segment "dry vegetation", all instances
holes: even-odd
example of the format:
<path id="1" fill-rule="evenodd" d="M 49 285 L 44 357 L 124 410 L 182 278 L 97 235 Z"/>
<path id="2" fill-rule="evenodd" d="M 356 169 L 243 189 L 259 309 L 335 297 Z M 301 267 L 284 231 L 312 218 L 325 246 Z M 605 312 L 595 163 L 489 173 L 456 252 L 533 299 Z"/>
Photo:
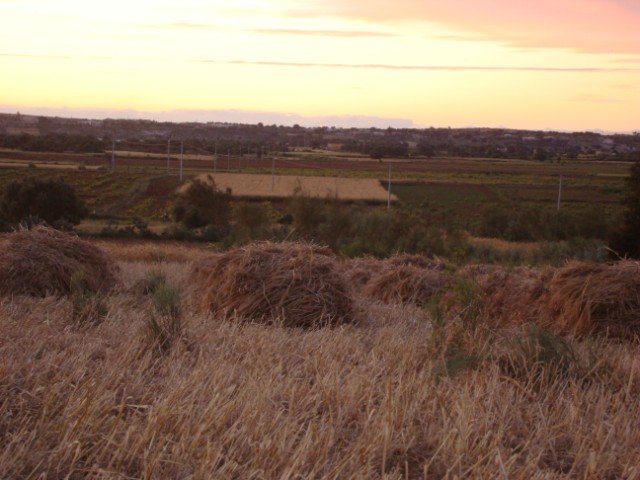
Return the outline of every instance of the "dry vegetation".
<path id="1" fill-rule="evenodd" d="M 110 258 L 99 248 L 75 236 L 62 233 L 46 227 L 37 227 L 32 230 L 19 231 L 10 235 L 0 251 L 0 294 L 23 294 L 41 296 L 49 294 L 70 294 L 74 277 L 76 282 L 81 284 L 83 289 L 93 292 L 108 291 L 116 285 L 116 275 L 115 266 Z"/>
<path id="2" fill-rule="evenodd" d="M 196 263 L 191 276 L 191 291 L 194 302 L 202 311 L 211 311 L 214 315 L 226 317 L 231 316 L 264 323 L 278 322 L 285 326 L 312 328 L 322 325 L 336 325 L 352 321 L 353 305 L 351 290 L 343 273 L 339 268 L 334 254 L 327 248 L 292 242 L 277 243 L 261 242 L 232 250 Z"/>
<path id="3" fill-rule="evenodd" d="M 229 187 L 234 196 L 246 197 L 281 198 L 290 197 L 294 192 L 298 191 L 311 197 L 334 197 L 344 200 L 367 200 L 387 202 L 388 193 L 377 179 L 368 179 L 329 177 L 317 177 L 286 175 L 278 175 L 274 177 L 270 175 L 252 174 L 217 173 L 216 175 L 204 174 L 196 178 L 206 182 L 213 178 L 218 189 L 224 191 Z M 398 198 L 393 194 L 391 199 L 394 203 Z M 184 186 L 180 189 L 183 191 L 188 187 Z"/>
<path id="4" fill-rule="evenodd" d="M 484 267 L 467 268 L 448 288 L 452 296 L 441 301 L 460 305 L 447 311 L 398 304 L 386 305 L 357 295 L 356 322 L 332 328 L 302 329 L 246 322 L 191 310 L 184 296 L 168 296 L 166 292 L 185 291 L 194 260 L 200 267 L 199 281 L 211 285 L 215 278 L 202 273 L 216 268 L 223 256 L 207 256 L 201 249 L 174 249 L 181 254 L 168 258 L 171 248 L 139 244 L 134 248 L 106 243 L 110 255 L 118 259 L 120 288 L 108 294 L 106 315 L 100 322 L 80 325 L 71 321 L 74 306 L 67 297 L 3 296 L 0 304 L 0 478 L 389 478 L 522 478 L 640 478 L 640 406 L 640 351 L 637 326 L 627 325 L 637 338 L 614 340 L 598 335 L 578 339 L 558 336 L 520 320 L 495 324 L 492 312 L 504 315 L 519 302 L 506 298 L 492 311 L 488 302 L 495 277 L 500 288 L 518 287 L 519 271 L 502 272 Z M 637 320 L 637 264 L 626 262 L 611 266 L 570 265 L 560 270 L 525 274 L 522 289 L 513 294 L 522 302 L 552 294 L 549 304 L 553 312 L 564 298 L 563 316 L 589 307 L 591 321 L 604 323 L 612 311 L 617 325 L 623 313 Z M 450 266 L 434 267 L 434 260 L 416 258 L 406 267 L 454 275 Z M 538 295 L 528 284 L 543 276 L 555 287 Z M 369 259 L 373 270 L 384 273 L 390 264 Z M 272 253 L 265 268 L 276 267 L 282 252 Z M 468 306 L 478 302 L 475 321 L 469 323 Z"/>

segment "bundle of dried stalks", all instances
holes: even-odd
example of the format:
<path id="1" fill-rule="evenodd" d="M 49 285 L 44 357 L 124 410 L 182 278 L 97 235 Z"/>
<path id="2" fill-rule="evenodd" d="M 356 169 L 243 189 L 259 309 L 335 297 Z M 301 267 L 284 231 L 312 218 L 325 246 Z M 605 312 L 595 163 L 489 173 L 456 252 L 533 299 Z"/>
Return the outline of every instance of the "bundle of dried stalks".
<path id="1" fill-rule="evenodd" d="M 357 290 L 362 289 L 369 281 L 372 277 L 380 273 L 384 268 L 384 262 L 374 257 L 367 256 L 357 258 L 349 259 L 343 262 L 342 267 L 351 285 Z"/>
<path id="2" fill-rule="evenodd" d="M 390 257 L 384 261 L 387 268 L 392 268 L 408 266 L 412 266 L 425 269 L 442 271 L 448 269 L 448 264 L 443 260 L 439 258 L 431 258 L 424 256 L 405 253 L 399 253 Z"/>
<path id="3" fill-rule="evenodd" d="M 66 295 L 71 293 L 72 287 L 81 289 L 86 292 L 108 291 L 116 285 L 116 268 L 113 262 L 101 249 L 75 236 L 44 227 L 37 227 L 31 230 L 20 231 L 9 235 L 7 243 L 0 253 L 0 294 L 25 294 L 35 296 L 44 296 L 48 294 Z"/>
<path id="4" fill-rule="evenodd" d="M 539 322 L 541 326 L 559 334 L 567 334 L 582 336 L 592 333 L 599 333 L 614 337 L 631 338 L 640 335 L 640 261 L 621 261 L 613 264 L 602 264 L 578 262 L 572 262 L 557 271 L 550 281 L 546 292 L 539 302 L 540 317 Z"/>
<path id="5" fill-rule="evenodd" d="M 467 282 L 467 288 L 474 290 L 473 295 L 461 295 L 463 300 L 478 302 L 479 306 L 479 312 L 491 325 L 502 326 L 515 325 L 537 320 L 539 299 L 545 294 L 548 282 L 553 274 L 553 269 L 537 269 L 525 267 L 506 268 L 501 266 L 489 265 L 472 265 L 462 268 L 458 273 L 458 279 L 463 282 Z M 456 307 L 466 307 L 458 305 Z"/>
<path id="6" fill-rule="evenodd" d="M 421 304 L 426 302 L 434 295 L 441 292 L 446 286 L 449 280 L 449 275 L 440 271 L 427 269 L 409 265 L 390 267 L 386 268 L 372 278 L 364 287 L 363 292 L 367 297 L 389 304 Z"/>
<path id="7" fill-rule="evenodd" d="M 284 326 L 310 328 L 323 325 L 334 325 L 351 321 L 353 317 L 353 303 L 348 281 L 339 268 L 335 257 L 329 249 L 307 244 L 289 242 L 277 244 L 269 242 L 260 242 L 232 250 L 201 263 L 193 269 L 190 279 L 191 291 L 194 302 L 200 309 L 223 315 L 234 315 L 244 319 L 269 323 L 281 321 Z"/>

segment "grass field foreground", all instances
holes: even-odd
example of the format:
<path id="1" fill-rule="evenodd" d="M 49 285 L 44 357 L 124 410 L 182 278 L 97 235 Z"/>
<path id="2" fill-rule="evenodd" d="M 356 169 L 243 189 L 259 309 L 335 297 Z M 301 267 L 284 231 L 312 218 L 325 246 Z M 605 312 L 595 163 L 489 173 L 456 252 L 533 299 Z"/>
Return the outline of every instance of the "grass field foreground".
<path id="1" fill-rule="evenodd" d="M 439 310 L 359 301 L 357 323 L 334 329 L 302 330 L 237 322 L 194 313 L 185 292 L 189 262 L 206 257 L 206 249 L 135 243 L 99 242 L 118 261 L 120 288 L 105 297 L 105 316 L 99 324 L 74 324 L 72 302 L 68 299 L 13 297 L 0 299 L 0 478 L 383 478 L 387 479 L 456 478 L 640 478 L 640 431 L 637 427 L 640 361 L 638 345 L 595 338 L 573 341 L 528 328 L 493 330 L 462 316 L 444 316 Z M 153 300 L 139 289 L 140 282 L 157 274 L 182 292 L 182 327 L 171 348 L 160 353 L 149 338 L 149 318 L 157 313 Z"/>

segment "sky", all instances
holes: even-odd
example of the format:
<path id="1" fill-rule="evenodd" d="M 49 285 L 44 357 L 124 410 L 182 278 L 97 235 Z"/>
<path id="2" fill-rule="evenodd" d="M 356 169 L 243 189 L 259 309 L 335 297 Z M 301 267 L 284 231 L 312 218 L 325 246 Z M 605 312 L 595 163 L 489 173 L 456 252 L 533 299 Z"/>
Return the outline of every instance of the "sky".
<path id="1" fill-rule="evenodd" d="M 144 118 L 173 121 L 217 121 L 314 126 L 365 127 L 499 127 L 572 131 L 595 130 L 622 132 L 640 131 L 640 0 L 199 0 L 113 0 L 106 2 L 59 0 L 0 0 L 0 111 L 93 118 Z"/>

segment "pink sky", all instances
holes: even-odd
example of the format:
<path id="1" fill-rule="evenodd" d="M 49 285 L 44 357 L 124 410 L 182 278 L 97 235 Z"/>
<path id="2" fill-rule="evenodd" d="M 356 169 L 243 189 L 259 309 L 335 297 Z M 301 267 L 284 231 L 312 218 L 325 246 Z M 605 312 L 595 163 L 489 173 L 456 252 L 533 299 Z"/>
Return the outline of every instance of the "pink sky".
<path id="1" fill-rule="evenodd" d="M 204 112 L 196 117 L 206 118 L 206 112 L 246 112 L 246 118 L 303 119 L 375 119 L 376 124 L 400 121 L 425 126 L 508 126 L 516 128 L 595 129 L 628 131 L 640 129 L 640 0 L 242 0 L 136 0 L 111 0 L 107 5 L 71 0 L 0 0 L 0 15 L 4 21 L 0 34 L 0 70 L 12 74 L 0 76 L 0 105 L 10 110 L 142 112 Z"/>

